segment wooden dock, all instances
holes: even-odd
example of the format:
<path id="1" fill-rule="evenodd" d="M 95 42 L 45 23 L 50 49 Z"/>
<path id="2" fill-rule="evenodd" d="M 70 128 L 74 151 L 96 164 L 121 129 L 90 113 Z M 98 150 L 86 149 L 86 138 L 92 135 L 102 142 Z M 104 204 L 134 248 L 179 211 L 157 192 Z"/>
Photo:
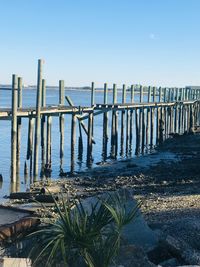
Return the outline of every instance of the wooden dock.
<path id="1" fill-rule="evenodd" d="M 23 209 L 13 207 L 0 205 L 0 219 L 1 217 L 0 226 L 0 244 L 2 243 L 9 238 L 15 238 L 23 234 L 28 230 L 35 227 L 36 226 L 40 223 L 40 221 L 34 214 L 34 212 L 27 210 L 21 210 Z"/>
<path id="2" fill-rule="evenodd" d="M 53 116 L 57 116 L 59 121 L 60 143 L 60 176 L 64 173 L 62 166 L 65 152 L 64 149 L 64 140 L 65 116 L 71 116 L 71 143 L 70 172 L 74 173 L 76 156 L 74 147 L 78 146 L 78 158 L 82 158 L 83 148 L 83 139 L 87 137 L 87 166 L 90 167 L 93 160 L 93 147 L 96 143 L 94 133 L 94 124 L 96 116 L 102 116 L 102 157 L 104 161 L 110 158 L 116 159 L 118 156 L 131 155 L 132 143 L 136 142 L 135 154 L 145 153 L 145 151 L 153 148 L 155 139 L 157 144 L 160 144 L 172 134 L 182 134 L 186 132 L 190 132 L 200 123 L 200 90 L 187 88 L 164 88 L 137 86 L 131 85 L 129 91 L 131 95 L 130 103 L 127 102 L 127 89 L 126 85 L 122 85 L 122 99 L 118 100 L 118 91 L 116 83 L 113 86 L 113 99 L 112 103 L 108 103 L 108 87 L 106 83 L 104 85 L 104 98 L 103 103 L 95 103 L 95 86 L 93 82 L 91 85 L 91 103 L 90 107 L 75 106 L 69 96 L 65 96 L 65 87 L 63 79 L 59 81 L 59 103 L 55 106 L 46 106 L 46 82 L 43 78 L 43 60 L 38 60 L 38 74 L 36 104 L 35 107 L 26 108 L 22 106 L 23 101 L 22 96 L 22 78 L 14 74 L 12 77 L 12 108 L 0 108 L 0 120 L 11 120 L 11 181 L 16 183 L 18 174 L 20 173 L 20 168 L 24 167 L 24 173 L 33 176 L 34 180 L 37 180 L 38 176 L 50 176 L 51 171 L 52 121 Z M 20 162 L 21 128 L 24 119 L 28 119 L 29 124 L 27 136 L 28 139 L 26 161 L 23 166 Z M 139 103 L 135 102 L 135 95 L 139 95 Z M 78 144 L 76 144 L 76 137 L 77 133 L 79 136 Z M 41 154 L 41 164 L 39 160 Z M 77 123 L 79 131 L 77 132 Z"/>

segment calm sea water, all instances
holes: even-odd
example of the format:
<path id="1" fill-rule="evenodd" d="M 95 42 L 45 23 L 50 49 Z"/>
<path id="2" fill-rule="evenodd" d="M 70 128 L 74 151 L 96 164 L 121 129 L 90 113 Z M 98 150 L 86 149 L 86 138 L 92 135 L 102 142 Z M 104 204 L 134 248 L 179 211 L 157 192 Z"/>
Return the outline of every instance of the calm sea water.
<path id="1" fill-rule="evenodd" d="M 24 163 L 26 159 L 28 124 L 28 120 L 24 118 L 22 122 L 22 131 L 21 152 L 20 159 L 21 163 L 20 178 L 20 182 L 17 186 L 17 188 L 13 188 L 10 184 L 10 155 L 11 125 L 10 121 L 4 121 L 0 120 L 0 172 L 3 176 L 4 179 L 2 184 L 0 184 L 0 200 L 5 195 L 9 193 L 9 191 L 24 190 L 30 185 L 30 181 L 25 180 L 23 175 Z M 57 179 L 59 174 L 60 165 L 59 152 L 59 117 L 52 117 L 52 175 L 53 179 Z M 93 166 L 102 160 L 102 130 L 103 114 L 95 117 L 94 124 L 94 138 L 96 143 L 93 147 L 93 157 L 94 159 Z M 65 117 L 65 133 L 64 156 L 63 168 L 66 172 L 70 170 L 70 142 L 71 120 L 71 116 L 67 115 Z M 90 91 L 72 90 L 66 90 L 64 94 L 70 96 L 74 104 L 78 106 L 90 106 Z M 75 170 L 78 171 L 86 169 L 86 153 L 87 149 L 86 144 L 86 137 L 84 132 L 82 133 L 84 137 L 83 161 L 79 162 L 77 153 L 79 132 L 77 124 L 76 139 L 77 137 Z M 32 89 L 28 90 L 23 90 L 23 107 L 35 107 L 36 99 L 36 90 Z M 57 105 L 59 101 L 59 91 L 55 89 L 47 89 L 47 94 L 46 99 L 47 105 Z M 4 91 L 0 91 L 0 108 L 7 107 L 11 107 L 11 91 Z M 103 103 L 103 91 L 97 91 L 95 94 L 95 103 Z M 108 92 L 108 103 L 112 103 L 112 92 Z M 121 102 L 122 97 L 120 90 L 118 93 L 118 102 Z M 135 137 L 133 137 L 133 146 L 132 156 L 134 156 Z M 127 102 L 130 102 L 130 92 L 127 92 Z M 138 102 L 139 98 L 137 94 L 135 94 L 135 102 Z M 133 128 L 133 136 L 135 135 L 135 132 Z M 143 99 L 146 100 L 146 94 Z M 109 132 L 110 134 L 110 127 Z"/>

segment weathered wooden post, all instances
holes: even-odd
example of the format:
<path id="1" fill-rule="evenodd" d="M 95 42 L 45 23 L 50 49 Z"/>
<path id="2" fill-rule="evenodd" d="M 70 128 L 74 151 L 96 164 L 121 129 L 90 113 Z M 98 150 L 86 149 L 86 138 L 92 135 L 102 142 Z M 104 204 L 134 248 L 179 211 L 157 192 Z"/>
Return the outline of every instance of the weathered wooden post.
<path id="1" fill-rule="evenodd" d="M 47 140 L 46 147 L 46 169 L 50 171 L 51 169 L 51 146 L 52 146 L 51 142 L 52 138 L 51 139 L 52 135 L 51 137 L 52 123 L 52 116 L 48 115 L 47 118 L 47 138 L 46 142 Z"/>
<path id="2" fill-rule="evenodd" d="M 159 143 L 159 128 L 160 114 L 160 107 L 156 106 L 156 143 Z"/>
<path id="3" fill-rule="evenodd" d="M 163 106 L 162 111 L 162 118 L 164 126 L 163 136 L 164 140 L 167 138 L 167 115 L 166 106 Z"/>
<path id="4" fill-rule="evenodd" d="M 92 82 L 91 85 L 91 106 L 92 108 L 95 104 L 95 89 L 94 82 Z M 94 120 L 93 111 L 91 115 L 92 119 L 91 117 L 92 123 L 91 125 L 92 129 L 92 137 L 94 134 Z"/>
<path id="5" fill-rule="evenodd" d="M 168 90 L 168 102 L 171 102 L 171 93 L 172 89 L 170 87 Z"/>
<path id="6" fill-rule="evenodd" d="M 158 88 L 154 87 L 153 88 L 153 101 L 151 102 L 156 102 L 156 89 Z"/>
<path id="7" fill-rule="evenodd" d="M 17 174 L 19 174 L 20 170 L 20 154 L 21 138 L 21 119 L 22 121 L 21 117 L 18 117 L 17 120 Z M 18 108 L 21 108 L 22 106 L 22 78 L 20 77 L 18 77 Z"/>
<path id="8" fill-rule="evenodd" d="M 75 168 L 75 152 L 76 136 L 76 115 L 74 114 L 72 114 L 71 127 L 71 172 L 73 175 Z M 88 128 L 88 136 L 90 135 L 91 137 L 91 128 L 92 127 Z"/>
<path id="9" fill-rule="evenodd" d="M 143 87 L 144 86 L 140 85 L 140 103 L 144 102 L 143 101 Z"/>
<path id="10" fill-rule="evenodd" d="M 187 104 L 185 105 L 186 109 L 186 127 L 185 125 L 186 129 L 187 133 L 189 130 L 189 105 Z"/>
<path id="11" fill-rule="evenodd" d="M 181 108 L 181 104 L 178 104 L 177 109 L 178 107 L 178 132 L 180 135 L 181 131 L 181 127 L 182 115 L 181 117 L 182 112 Z"/>
<path id="12" fill-rule="evenodd" d="M 126 157 L 130 151 L 129 149 L 130 139 L 130 134 L 129 136 L 130 130 L 130 110 L 127 109 L 126 114 Z"/>
<path id="13" fill-rule="evenodd" d="M 87 148 L 87 166 L 89 167 L 91 166 L 92 158 L 92 141 L 94 130 L 94 119 L 93 112 L 89 112 L 88 123 L 88 131 Z M 93 107 L 95 103 L 95 91 L 94 82 L 92 82 L 91 85 L 91 107 Z"/>
<path id="14" fill-rule="evenodd" d="M 184 88 L 181 88 L 180 91 L 180 98 L 179 96 L 180 101 L 184 101 Z"/>
<path id="15" fill-rule="evenodd" d="M 46 159 L 46 120 L 45 115 L 42 115 L 41 122 L 41 155 L 42 167 L 41 176 L 43 176 L 45 167 Z M 42 79 L 42 95 L 41 106 L 44 108 L 46 105 L 46 83 L 45 79 Z"/>
<path id="16" fill-rule="evenodd" d="M 188 100 L 191 100 L 191 88 L 188 88 Z"/>
<path id="17" fill-rule="evenodd" d="M 116 111 L 114 111 L 116 110 L 112 111 L 112 118 L 111 133 L 111 156 L 112 158 L 115 157 L 115 151 L 116 135 Z M 117 100 L 117 89 L 116 84 L 113 84 L 113 104 L 116 104 Z"/>
<path id="18" fill-rule="evenodd" d="M 158 102 L 161 102 L 162 100 L 162 87 L 159 87 L 159 98 Z"/>
<path id="19" fill-rule="evenodd" d="M 151 101 L 151 86 L 149 86 L 148 89 L 148 97 L 147 102 L 150 103 Z"/>
<path id="20" fill-rule="evenodd" d="M 169 125 L 169 116 L 168 107 L 166 104 L 165 109 L 165 139 L 169 138 L 168 137 L 169 131 L 169 127 L 168 129 Z"/>
<path id="21" fill-rule="evenodd" d="M 158 144 L 159 142 L 160 136 L 159 138 L 160 132 L 160 118 L 161 120 L 160 116 L 161 108 L 159 107 L 157 107 L 157 113 L 156 124 L 157 122 L 156 129 L 157 129 L 156 134 L 157 135 L 156 140 Z M 158 101 L 160 104 L 162 97 L 162 89 L 163 88 L 159 87 L 159 92 Z"/>
<path id="22" fill-rule="evenodd" d="M 123 109 L 121 113 L 121 140 L 120 145 L 121 147 L 120 151 L 120 155 L 123 156 L 124 152 L 124 130 L 125 126 L 124 128 L 125 114 L 125 109 Z M 126 88 L 125 84 L 123 84 L 122 91 L 122 103 L 123 105 L 126 101 Z"/>
<path id="23" fill-rule="evenodd" d="M 192 100 L 192 90 L 193 89 L 189 88 L 189 100 Z"/>
<path id="24" fill-rule="evenodd" d="M 16 162 L 17 157 L 16 153 L 17 149 L 17 114 L 18 96 L 17 92 L 18 88 L 17 89 L 18 83 L 17 75 L 13 74 L 12 79 L 12 112 L 11 131 L 11 182 L 16 182 L 16 173 L 17 169 Z"/>
<path id="25" fill-rule="evenodd" d="M 61 114 L 59 117 L 59 122 L 60 138 L 60 175 L 62 175 L 63 171 L 63 166 L 64 150 L 64 114 Z M 59 105 L 64 105 L 65 97 L 64 80 L 60 80 L 59 83 Z"/>
<path id="26" fill-rule="evenodd" d="M 27 152 L 26 159 L 30 161 L 29 173 L 31 177 L 32 173 L 33 157 L 32 158 L 33 152 L 33 140 L 34 124 L 34 118 L 31 116 L 29 116 L 28 134 L 27 147 Z M 26 171 L 26 174 L 28 174 L 28 171 Z"/>
<path id="27" fill-rule="evenodd" d="M 174 106 L 171 106 L 170 109 L 170 133 L 173 133 L 174 129 L 173 127 L 174 125 Z"/>
<path id="28" fill-rule="evenodd" d="M 147 107 L 146 112 L 146 142 L 147 152 L 148 150 L 149 139 L 149 135 L 150 121 L 150 107 Z"/>
<path id="29" fill-rule="evenodd" d="M 164 131 L 164 123 L 162 115 L 160 116 L 159 117 L 159 144 L 162 144 L 164 139 L 163 133 Z M 162 110 L 161 108 L 161 112 L 162 114 Z"/>
<path id="30" fill-rule="evenodd" d="M 152 107 L 150 111 L 151 114 L 150 119 L 151 119 L 150 126 L 150 148 L 152 149 L 153 148 L 153 144 L 154 132 L 154 126 L 155 112 L 154 108 Z"/>
<path id="31" fill-rule="evenodd" d="M 189 130 L 191 133 L 194 125 L 194 116 L 193 112 L 194 114 L 193 109 L 193 104 L 190 104 L 190 125 Z"/>
<path id="32" fill-rule="evenodd" d="M 183 99 L 184 101 L 187 100 L 187 90 L 188 89 L 184 88 L 183 93 Z"/>
<path id="33" fill-rule="evenodd" d="M 103 149 L 102 154 L 104 162 L 107 158 L 107 152 L 108 136 L 108 112 L 105 112 L 103 115 Z M 104 104 L 107 104 L 108 98 L 108 90 L 107 83 L 104 83 Z"/>
<path id="34" fill-rule="evenodd" d="M 131 108 L 130 113 L 130 137 L 129 141 L 130 151 L 130 155 L 132 152 L 132 143 L 133 133 L 132 135 L 133 129 L 133 108 Z M 134 101 L 134 87 L 135 86 L 131 85 L 131 102 L 133 105 Z"/>
<path id="35" fill-rule="evenodd" d="M 44 79 L 42 79 L 42 94 L 41 105 L 42 107 L 46 107 L 46 80 Z"/>
<path id="36" fill-rule="evenodd" d="M 118 148 L 118 112 L 116 109 L 114 119 L 115 119 L 114 121 L 115 125 L 115 129 L 114 144 L 114 157 L 117 158 Z M 114 92 L 115 90 L 114 97 L 114 104 L 118 103 L 117 102 L 117 86 L 115 86 Z"/>
<path id="37" fill-rule="evenodd" d="M 174 132 L 177 133 L 178 133 L 178 126 L 179 112 L 179 107 L 177 103 L 175 106 L 175 114 L 174 112 L 175 119 L 175 123 Z"/>
<path id="38" fill-rule="evenodd" d="M 175 88 L 172 88 L 172 102 L 176 101 L 175 100 Z"/>
<path id="39" fill-rule="evenodd" d="M 134 85 L 131 85 L 131 103 L 134 103 L 134 99 L 135 93 L 134 88 L 135 90 Z"/>
<path id="40" fill-rule="evenodd" d="M 166 98 L 167 88 L 164 88 L 164 97 L 163 102 L 165 103 L 166 102 Z"/>
<path id="41" fill-rule="evenodd" d="M 141 116 L 142 114 L 141 122 L 142 120 L 141 128 L 142 126 L 142 137 L 141 135 L 142 142 L 141 143 L 142 153 L 144 153 L 145 139 L 145 110 L 143 106 L 141 112 L 142 112 Z"/>
<path id="42" fill-rule="evenodd" d="M 117 158 L 118 148 L 118 117 L 119 115 L 117 110 L 115 113 L 115 146 L 114 157 Z"/>
<path id="43" fill-rule="evenodd" d="M 143 126 L 143 120 L 142 122 L 143 118 L 143 108 L 140 108 L 139 111 L 139 134 L 138 143 L 140 148 L 142 138 Z M 139 100 L 141 104 L 143 100 L 143 88 L 144 87 L 140 86 L 140 96 Z"/>
<path id="44" fill-rule="evenodd" d="M 179 91 L 179 96 L 178 101 L 183 101 L 183 88 L 180 88 Z"/>
<path id="45" fill-rule="evenodd" d="M 179 88 L 173 88 L 173 98 L 174 96 L 173 101 L 175 101 L 173 102 L 178 101 L 178 90 L 177 89 Z"/>
<path id="46" fill-rule="evenodd" d="M 136 107 L 135 112 L 135 124 L 136 138 L 136 142 L 135 155 L 138 155 L 140 151 L 140 136 L 138 119 L 138 110 Z"/>
<path id="47" fill-rule="evenodd" d="M 94 82 L 92 82 L 91 85 L 91 105 L 92 107 L 95 103 L 95 91 Z"/>
<path id="48" fill-rule="evenodd" d="M 82 130 L 80 121 L 78 121 L 79 131 L 78 147 L 78 157 L 80 167 L 82 165 L 83 151 L 83 143 Z"/>
<path id="49" fill-rule="evenodd" d="M 41 101 L 42 83 L 42 71 L 43 61 L 44 60 L 40 59 L 38 61 L 38 74 L 37 87 L 37 91 L 36 110 L 36 114 L 35 131 L 34 150 L 34 167 L 33 171 L 34 179 L 36 179 L 38 175 L 38 171 L 39 155 L 39 148 L 40 136 L 41 128 L 40 130 L 41 124 L 40 116 L 41 106 Z"/>
<path id="50" fill-rule="evenodd" d="M 183 104 L 182 109 L 182 126 L 183 134 L 185 132 L 186 122 L 186 115 L 185 108 L 185 104 Z"/>
<path id="51" fill-rule="evenodd" d="M 179 132 L 180 134 L 183 133 L 183 123 L 184 125 L 183 118 L 183 104 L 181 103 L 178 105 L 180 106 L 180 110 L 179 123 Z"/>
<path id="52" fill-rule="evenodd" d="M 188 88 L 185 87 L 185 93 L 184 100 L 186 100 L 187 102 L 188 98 Z"/>
<path id="53" fill-rule="evenodd" d="M 146 143 L 148 146 L 149 142 L 149 130 L 150 116 L 150 108 L 147 108 L 147 119 L 146 134 Z M 150 103 L 151 101 L 151 86 L 148 86 L 148 92 L 147 99 L 147 103 Z"/>
<path id="54" fill-rule="evenodd" d="M 87 166 L 89 167 L 91 166 L 92 158 L 92 118 L 93 120 L 92 115 L 92 114 L 90 111 L 88 121 L 88 132 L 87 147 Z"/>
<path id="55" fill-rule="evenodd" d="M 18 77 L 18 108 L 21 108 L 22 106 L 22 77 Z"/>

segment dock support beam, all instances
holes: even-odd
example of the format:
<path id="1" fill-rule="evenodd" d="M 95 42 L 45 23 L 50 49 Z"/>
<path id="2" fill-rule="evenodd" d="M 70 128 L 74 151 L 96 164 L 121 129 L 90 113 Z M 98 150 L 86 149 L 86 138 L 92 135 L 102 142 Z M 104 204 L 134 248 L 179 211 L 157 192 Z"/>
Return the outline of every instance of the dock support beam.
<path id="1" fill-rule="evenodd" d="M 103 142 L 102 155 L 104 162 L 107 158 L 107 152 L 108 136 L 108 112 L 105 112 L 103 115 Z M 107 104 L 108 93 L 108 89 L 107 84 L 106 82 L 104 85 L 104 104 Z"/>
<path id="2" fill-rule="evenodd" d="M 22 122 L 21 124 L 22 118 L 20 117 L 18 118 L 17 119 L 17 174 L 19 174 L 20 170 L 20 154 L 21 138 L 21 128 Z M 18 77 L 18 108 L 21 108 L 22 106 L 22 78 L 20 77 Z"/>
<path id="3" fill-rule="evenodd" d="M 42 83 L 42 68 L 43 62 L 40 58 L 38 61 L 38 74 L 37 87 L 37 91 L 36 110 L 36 115 L 35 130 L 34 155 L 34 167 L 33 172 L 34 178 L 35 180 L 38 175 L 38 171 L 39 157 L 39 147 L 41 128 L 40 130 L 41 124 L 40 116 L 41 106 L 41 101 Z"/>
<path id="4" fill-rule="evenodd" d="M 17 75 L 13 74 L 12 79 L 12 113 L 11 132 L 11 182 L 15 183 L 16 181 L 16 172 L 17 168 L 16 164 L 17 156 L 16 152 L 17 150 L 17 106 L 18 102 L 17 97 L 18 99 L 18 94 L 17 89 L 18 91 L 17 85 L 18 87 L 18 82 Z"/>
<path id="5" fill-rule="evenodd" d="M 59 122 L 60 138 L 60 175 L 62 175 L 63 171 L 63 166 L 64 150 L 64 114 L 61 114 L 59 117 Z M 65 94 L 64 85 L 64 80 L 60 80 L 59 83 L 59 105 L 64 105 Z"/>

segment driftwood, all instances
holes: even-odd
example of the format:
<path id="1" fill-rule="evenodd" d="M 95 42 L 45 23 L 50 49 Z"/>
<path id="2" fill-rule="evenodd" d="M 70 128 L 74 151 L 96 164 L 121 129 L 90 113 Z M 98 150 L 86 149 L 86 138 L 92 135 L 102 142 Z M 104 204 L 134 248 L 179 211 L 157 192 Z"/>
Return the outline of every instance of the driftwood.
<path id="1" fill-rule="evenodd" d="M 47 189 L 46 188 L 42 188 L 40 191 L 30 192 L 21 192 L 11 193 L 9 197 L 11 199 L 16 199 L 20 200 L 25 199 L 32 201 L 35 201 L 33 200 L 40 202 L 49 203 L 53 203 L 55 198 L 55 200 L 58 200 L 58 197 L 56 196 L 53 197 L 51 194 L 59 193 L 60 192 L 60 188 L 58 187 L 51 187 Z"/>
<path id="2" fill-rule="evenodd" d="M 25 234 L 25 232 L 39 225 L 40 221 L 39 219 L 31 217 L 25 217 L 16 222 L 9 224 L 1 226 L 0 227 L 0 242 L 2 242 L 8 239 L 9 238 L 15 238 L 20 235 L 23 234 Z"/>
<path id="3" fill-rule="evenodd" d="M 15 207 L 9 207 L 1 205 L 0 204 L 0 209 L 4 211 L 4 210 L 8 212 L 9 211 L 12 215 L 12 212 L 17 213 L 22 215 L 21 218 L 15 221 L 13 221 L 10 223 L 1 224 L 0 227 L 0 243 L 7 240 L 9 238 L 16 238 L 20 235 L 24 235 L 26 232 L 27 231 L 34 227 L 35 227 L 40 224 L 40 220 L 33 215 L 34 213 L 33 211 L 25 210 L 20 209 Z"/>
<path id="4" fill-rule="evenodd" d="M 54 200 L 58 201 L 59 197 L 58 199 L 58 196 L 54 196 L 54 197 L 51 195 L 46 195 L 40 194 L 42 195 L 37 195 L 35 196 L 35 200 L 42 203 L 54 203 Z"/>
<path id="5" fill-rule="evenodd" d="M 55 186 L 47 187 L 42 187 L 40 191 L 41 194 L 47 194 L 51 193 L 52 194 L 59 193 L 61 190 L 60 186 L 56 185 Z"/>
<path id="6" fill-rule="evenodd" d="M 9 198 L 12 199 L 29 199 L 34 197 L 39 192 L 33 192 L 35 193 L 31 192 L 16 192 L 14 193 L 10 193 L 10 194 Z"/>

